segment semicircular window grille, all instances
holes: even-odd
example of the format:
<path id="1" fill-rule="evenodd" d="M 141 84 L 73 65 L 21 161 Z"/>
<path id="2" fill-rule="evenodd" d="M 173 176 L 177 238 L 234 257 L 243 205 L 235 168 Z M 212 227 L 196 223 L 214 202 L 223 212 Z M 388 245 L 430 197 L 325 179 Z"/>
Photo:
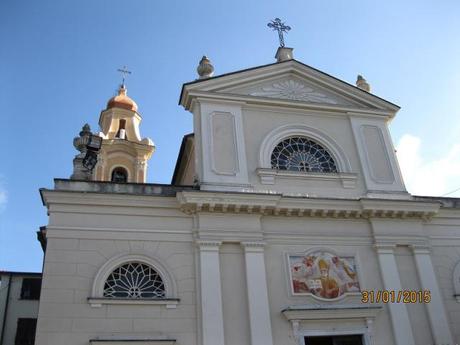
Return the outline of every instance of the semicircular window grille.
<path id="1" fill-rule="evenodd" d="M 327 150 L 317 143 L 305 137 L 290 137 L 277 144 L 272 153 L 271 158 L 271 165 L 273 169 L 307 172 L 334 173 L 338 171 L 334 160 Z"/>
<path id="2" fill-rule="evenodd" d="M 103 296 L 111 298 L 127 298 L 131 299 L 154 298 L 165 298 L 165 286 L 163 280 L 157 271 L 149 265 L 138 262 L 130 262 L 117 267 L 109 276 L 104 285 Z"/>

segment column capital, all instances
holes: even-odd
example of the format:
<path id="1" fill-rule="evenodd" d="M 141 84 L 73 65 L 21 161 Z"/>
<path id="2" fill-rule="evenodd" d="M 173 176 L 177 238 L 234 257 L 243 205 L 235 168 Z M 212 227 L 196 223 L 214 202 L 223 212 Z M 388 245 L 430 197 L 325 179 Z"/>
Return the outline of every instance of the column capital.
<path id="1" fill-rule="evenodd" d="M 410 246 L 414 254 L 414 255 L 421 254 L 430 254 L 431 252 L 431 246 L 427 244 L 412 244 Z"/>
<path id="2" fill-rule="evenodd" d="M 395 243 L 391 243 L 385 242 L 384 243 L 380 242 L 381 243 L 377 242 L 373 245 L 376 250 L 378 254 L 394 254 L 394 250 L 396 246 L 396 244 Z"/>
<path id="3" fill-rule="evenodd" d="M 199 247 L 200 251 L 219 251 L 219 248 L 222 243 L 222 241 L 214 240 L 196 240 L 195 242 L 198 247 Z"/>
<path id="4" fill-rule="evenodd" d="M 243 247 L 245 252 L 264 252 L 264 248 L 266 244 L 265 242 L 259 241 L 245 241 L 240 243 L 242 247 Z"/>
<path id="5" fill-rule="evenodd" d="M 147 161 L 143 158 L 137 158 L 135 161 L 136 167 L 139 168 L 146 168 L 148 164 L 147 165 Z"/>

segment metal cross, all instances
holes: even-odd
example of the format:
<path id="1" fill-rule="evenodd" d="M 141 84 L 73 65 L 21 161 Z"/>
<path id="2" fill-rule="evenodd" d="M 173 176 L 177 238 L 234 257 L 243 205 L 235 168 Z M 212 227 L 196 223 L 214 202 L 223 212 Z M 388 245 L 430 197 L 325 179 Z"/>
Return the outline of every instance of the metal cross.
<path id="1" fill-rule="evenodd" d="M 267 24 L 267 26 L 278 32 L 280 44 L 280 47 L 284 47 L 285 46 L 284 41 L 283 32 L 287 33 L 287 32 L 291 30 L 291 27 L 288 26 L 283 23 L 279 18 L 275 18 L 274 20 L 271 20 L 271 22 Z"/>
<path id="2" fill-rule="evenodd" d="M 127 75 L 131 74 L 131 70 L 130 72 L 127 68 L 127 66 L 123 66 L 123 68 L 116 70 L 122 74 L 122 83 L 123 87 L 125 84 L 125 80 L 127 76 Z"/>

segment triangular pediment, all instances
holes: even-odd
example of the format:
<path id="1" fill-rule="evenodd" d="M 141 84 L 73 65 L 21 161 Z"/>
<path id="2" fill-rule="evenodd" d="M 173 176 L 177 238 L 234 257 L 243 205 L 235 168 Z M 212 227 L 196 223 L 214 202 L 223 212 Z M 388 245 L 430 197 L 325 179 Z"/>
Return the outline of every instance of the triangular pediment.
<path id="1" fill-rule="evenodd" d="M 277 103 L 284 106 L 311 107 L 355 109 L 360 110 L 380 111 L 390 116 L 394 115 L 400 108 L 396 105 L 318 70 L 294 60 L 290 60 L 231 73 L 185 84 L 182 90 L 180 103 L 188 110 L 194 97 L 209 97 L 217 99 L 225 99 L 250 103 L 268 103 L 276 106 Z"/>
<path id="2" fill-rule="evenodd" d="M 276 99 L 296 101 L 310 103 L 335 105 L 354 106 L 360 107 L 359 102 L 355 102 L 348 100 L 335 92 L 330 91 L 309 81 L 291 74 L 270 80 L 265 80 L 254 85 L 243 85 L 235 88 L 218 91 L 228 93 Z"/>

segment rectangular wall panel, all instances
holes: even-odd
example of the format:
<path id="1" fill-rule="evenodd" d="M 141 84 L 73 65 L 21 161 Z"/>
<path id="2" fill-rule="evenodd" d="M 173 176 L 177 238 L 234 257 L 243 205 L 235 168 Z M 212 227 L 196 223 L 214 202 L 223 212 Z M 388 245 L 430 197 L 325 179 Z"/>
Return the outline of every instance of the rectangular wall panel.
<path id="1" fill-rule="evenodd" d="M 371 177 L 378 183 L 394 183 L 394 177 L 386 149 L 381 130 L 376 126 L 364 125 L 361 129 L 365 145 L 365 149 L 369 165 Z"/>
<path id="2" fill-rule="evenodd" d="M 216 112 L 210 115 L 212 135 L 211 139 L 212 143 L 211 149 L 212 151 L 212 168 L 216 174 L 235 175 L 238 170 L 237 151 L 237 144 L 235 138 L 235 120 L 233 114 L 226 112 Z"/>

